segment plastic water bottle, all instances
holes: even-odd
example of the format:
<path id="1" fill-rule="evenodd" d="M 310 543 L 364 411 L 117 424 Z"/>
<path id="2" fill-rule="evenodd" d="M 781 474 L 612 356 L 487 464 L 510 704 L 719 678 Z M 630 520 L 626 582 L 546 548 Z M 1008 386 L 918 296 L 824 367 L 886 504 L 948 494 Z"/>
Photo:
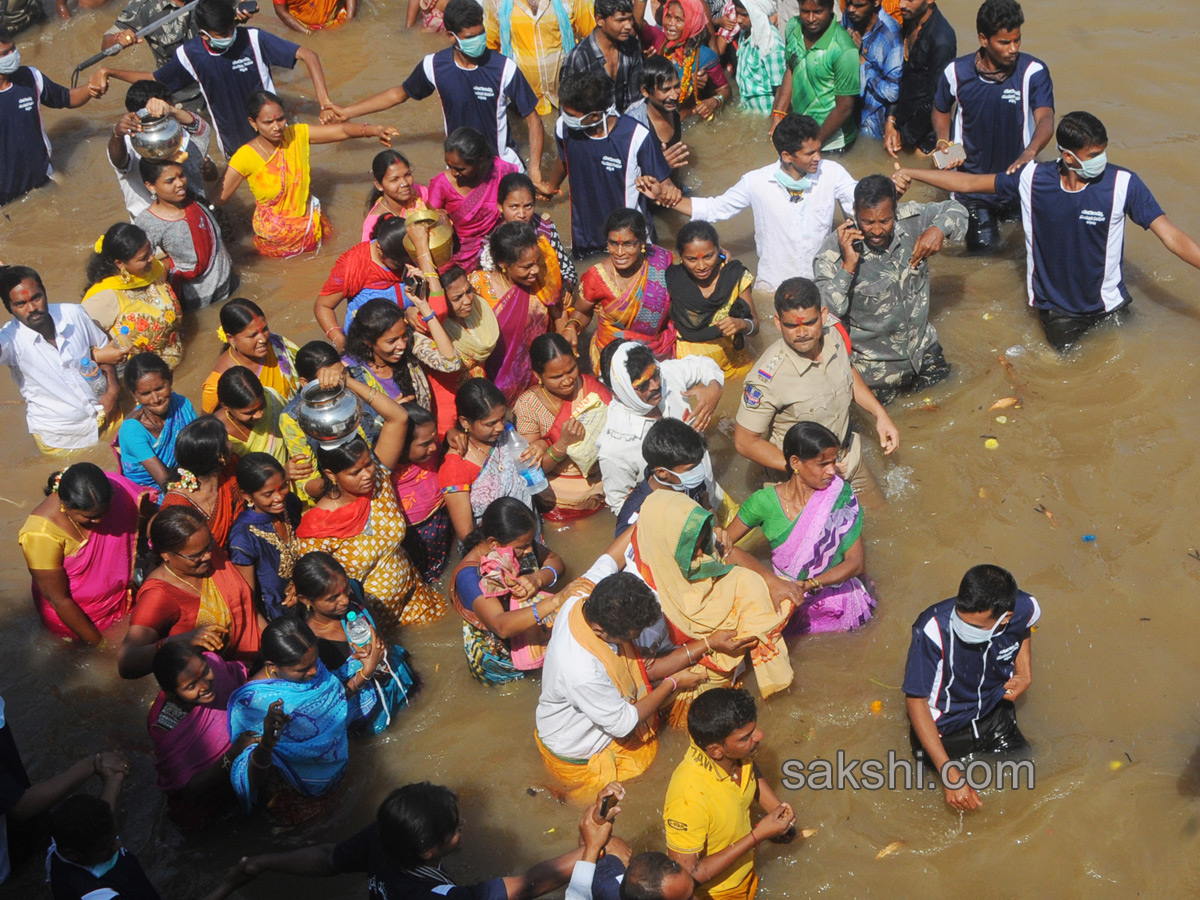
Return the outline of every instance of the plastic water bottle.
<path id="1" fill-rule="evenodd" d="M 107 379 L 97 363 L 90 357 L 85 357 L 80 360 L 79 366 L 80 372 L 97 397 L 101 397 L 107 392 Z"/>
<path id="2" fill-rule="evenodd" d="M 505 433 L 502 439 L 503 447 L 510 457 L 533 494 L 539 493 L 547 488 L 548 483 L 540 466 L 528 462 L 520 457 L 529 446 L 528 441 L 518 433 L 511 422 L 506 422 L 505 427 Z"/>
<path id="3" fill-rule="evenodd" d="M 347 613 L 345 624 L 345 631 L 350 642 L 359 647 L 365 647 L 373 641 L 373 633 L 370 625 L 365 616 L 360 616 L 355 610 Z"/>

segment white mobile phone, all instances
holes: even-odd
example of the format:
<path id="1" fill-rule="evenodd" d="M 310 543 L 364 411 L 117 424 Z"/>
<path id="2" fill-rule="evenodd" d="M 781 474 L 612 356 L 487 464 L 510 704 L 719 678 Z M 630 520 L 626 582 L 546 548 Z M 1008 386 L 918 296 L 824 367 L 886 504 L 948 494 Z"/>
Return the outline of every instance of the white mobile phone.
<path id="1" fill-rule="evenodd" d="M 932 156 L 936 166 L 940 169 L 945 169 L 956 162 L 965 161 L 966 158 L 964 146 L 960 143 L 955 143 L 943 150 L 935 150 Z"/>

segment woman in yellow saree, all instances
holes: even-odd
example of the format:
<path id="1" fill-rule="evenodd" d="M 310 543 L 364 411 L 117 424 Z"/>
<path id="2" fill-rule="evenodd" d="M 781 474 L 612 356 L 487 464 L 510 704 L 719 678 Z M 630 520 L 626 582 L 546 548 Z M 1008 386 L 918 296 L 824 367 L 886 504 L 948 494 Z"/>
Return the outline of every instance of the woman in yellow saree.
<path id="1" fill-rule="evenodd" d="M 289 125 L 280 97 L 268 90 L 253 93 L 247 105 L 248 117 L 258 136 L 237 150 L 230 159 L 217 205 L 226 203 L 243 181 L 248 182 L 256 201 L 253 223 L 256 247 L 261 255 L 284 258 L 318 251 L 322 241 L 332 230 L 321 211 L 320 200 L 311 194 L 310 145 L 339 142 L 355 138 L 377 137 L 386 145 L 399 134 L 395 128 L 353 123 L 330 125 Z"/>

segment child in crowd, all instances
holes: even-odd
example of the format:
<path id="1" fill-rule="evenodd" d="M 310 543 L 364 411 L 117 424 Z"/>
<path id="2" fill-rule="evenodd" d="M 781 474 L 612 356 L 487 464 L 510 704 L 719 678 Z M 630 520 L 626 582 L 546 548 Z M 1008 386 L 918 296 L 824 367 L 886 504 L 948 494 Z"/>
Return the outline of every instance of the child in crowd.
<path id="1" fill-rule="evenodd" d="M 1031 748 L 1017 725 L 1014 702 L 1031 684 L 1031 632 L 1041 613 L 1037 600 L 1019 589 L 1012 574 L 997 565 L 974 565 L 962 578 L 957 596 L 929 606 L 914 622 L 903 686 L 911 728 L 910 740 L 915 757 L 936 769 L 943 784 L 947 803 L 957 810 L 973 810 L 983 805 L 977 793 L 963 778 L 963 766 L 945 766 L 972 754 L 1027 755 Z"/>
<path id="2" fill-rule="evenodd" d="M 191 401 L 184 396 L 173 392 L 173 373 L 168 364 L 155 354 L 147 351 L 135 355 L 126 363 L 122 376 L 123 384 L 138 405 L 120 426 L 116 442 L 122 475 L 142 487 L 159 487 L 163 492 L 176 476 L 175 442 L 180 431 L 197 417 Z"/>
<path id="3" fill-rule="evenodd" d="M 295 529 L 301 519 L 302 503 L 289 489 L 285 470 L 275 458 L 264 452 L 249 453 L 239 461 L 236 471 L 237 482 L 248 507 L 236 520 L 230 533 L 230 559 L 254 592 L 257 612 L 269 622 L 285 613 L 289 604 L 285 601 L 287 585 L 295 559 Z"/>
<path id="4" fill-rule="evenodd" d="M 755 701 L 747 691 L 730 688 L 714 688 L 695 698 L 689 710 L 687 724 L 691 742 L 668 787 L 663 811 L 669 855 L 695 880 L 697 900 L 752 900 L 758 885 L 753 853 L 760 842 L 769 839 L 786 844 L 795 837 L 795 814 L 789 804 L 781 802 L 769 784 L 760 778 L 752 760 L 764 736 L 758 727 Z M 750 807 L 756 802 L 767 815 L 751 828 Z"/>
<path id="5" fill-rule="evenodd" d="M 643 502 L 655 490 L 673 490 L 685 493 L 706 509 L 712 509 L 706 486 L 706 471 L 703 464 L 707 446 L 704 436 L 690 425 L 677 419 L 664 418 L 650 427 L 642 447 L 643 456 L 646 462 L 645 477 L 630 493 L 620 509 L 615 534 L 619 537 L 636 522 Z"/>
<path id="6" fill-rule="evenodd" d="M 410 527 L 403 545 L 424 580 L 432 584 L 443 574 L 448 560 L 452 533 L 451 522 L 438 481 L 437 458 L 437 425 L 434 414 L 412 401 L 402 404 L 409 417 L 409 427 L 400 463 L 392 473 L 392 479 L 401 507 L 409 521 Z"/>
<path id="7" fill-rule="evenodd" d="M 528 175 L 516 171 L 501 178 L 498 190 L 498 205 L 502 218 L 502 224 L 517 221 L 532 225 L 540 238 L 545 238 L 553 249 L 558 260 L 562 276 L 564 293 L 573 294 L 579 282 L 578 272 L 569 255 L 565 250 L 555 224 L 548 214 L 536 212 L 536 195 L 533 183 Z M 480 256 L 480 268 L 486 271 L 495 271 L 489 243 L 485 241 Z"/>

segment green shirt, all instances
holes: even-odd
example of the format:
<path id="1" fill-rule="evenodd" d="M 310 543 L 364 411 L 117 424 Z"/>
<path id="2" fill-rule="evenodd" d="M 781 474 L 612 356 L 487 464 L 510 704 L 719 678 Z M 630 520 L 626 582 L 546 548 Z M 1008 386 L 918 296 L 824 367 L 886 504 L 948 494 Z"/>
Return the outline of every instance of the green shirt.
<path id="1" fill-rule="evenodd" d="M 739 508 L 738 517 L 748 528 L 760 527 L 773 550 L 787 539 L 798 519 L 789 519 L 782 508 L 776 487 L 771 484 L 753 493 Z"/>
<path id="2" fill-rule="evenodd" d="M 859 96 L 860 90 L 859 52 L 847 31 L 835 20 L 809 50 L 806 46 L 800 19 L 795 16 L 787 25 L 785 39 L 786 63 L 793 77 L 792 110 L 796 113 L 810 116 L 821 125 L 833 109 L 839 96 Z M 857 137 L 858 125 L 852 112 L 839 131 L 830 136 L 822 150 L 840 149 L 850 145 Z"/>

